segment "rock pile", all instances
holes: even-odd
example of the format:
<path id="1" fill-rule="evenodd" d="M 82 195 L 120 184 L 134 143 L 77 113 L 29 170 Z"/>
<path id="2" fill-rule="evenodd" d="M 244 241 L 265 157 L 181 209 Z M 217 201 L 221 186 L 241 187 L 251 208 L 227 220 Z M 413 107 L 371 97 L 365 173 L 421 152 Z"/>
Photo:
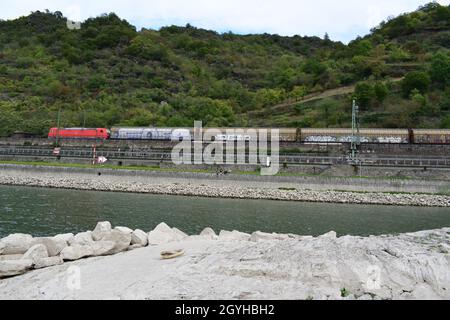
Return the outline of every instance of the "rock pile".
<path id="1" fill-rule="evenodd" d="M 62 264 L 66 261 L 72 261 L 90 257 L 113 255 L 122 252 L 136 249 L 151 245 L 157 245 L 173 241 L 180 241 L 189 236 L 175 228 L 171 228 L 163 222 L 148 234 L 140 229 L 133 230 L 126 227 L 112 227 L 110 222 L 99 222 L 93 231 L 81 232 L 77 234 L 60 234 L 53 237 L 35 237 L 25 234 L 12 234 L 0 240 L 0 278 L 8 277 L 22 274 L 33 269 L 39 269 Z"/>
<path id="2" fill-rule="evenodd" d="M 250 234 L 237 231 L 222 231 L 218 234 L 208 227 L 198 235 L 188 235 L 163 223 L 148 233 L 123 227 L 113 228 L 109 222 L 100 222 L 93 231 L 82 232 L 76 235 L 67 234 L 46 238 L 36 238 L 21 234 L 11 235 L 0 240 L 0 277 L 5 279 L 0 280 L 0 299 L 140 299 L 144 300 L 185 299 L 201 300 L 206 299 L 285 299 L 289 300 L 314 299 L 370 299 L 450 299 L 450 228 L 401 234 L 363 237 L 349 236 L 338 237 L 334 231 L 317 237 L 258 232 Z M 68 261 L 90 257 L 111 256 L 70 262 L 70 266 L 83 267 L 83 275 L 78 290 L 67 289 L 67 265 L 55 266 Z M 172 261 L 161 260 L 161 251 L 175 251 L 182 248 L 185 254 Z M 37 270 L 19 277 L 11 277 L 31 270 L 53 266 L 45 270 Z"/>
<path id="3" fill-rule="evenodd" d="M 159 183 L 155 184 L 139 181 L 134 181 L 129 177 L 119 181 L 115 180 L 110 180 L 102 175 L 102 180 L 89 179 L 85 177 L 69 176 L 62 177 L 58 176 L 40 176 L 26 175 L 22 173 L 0 172 L 0 185 L 13 185 L 84 190 L 96 190 L 116 192 L 142 193 L 168 195 L 195 196 L 217 198 L 250 199 L 259 199 L 292 201 L 357 204 L 367 204 L 402 206 L 435 207 L 450 207 L 450 196 L 444 194 L 448 193 L 448 188 L 442 190 L 443 195 L 432 194 L 394 193 L 371 192 L 327 191 L 318 191 L 302 189 L 300 184 L 298 189 L 286 190 L 269 187 L 249 187 L 236 180 L 234 186 L 225 186 L 193 184 L 189 182 L 171 183 Z M 355 190 L 360 190 L 360 186 L 355 185 Z"/>
<path id="4" fill-rule="evenodd" d="M 257 231 L 252 234 L 235 231 L 221 230 L 218 236 L 212 228 L 206 228 L 198 235 L 189 236 L 177 228 L 171 228 L 165 223 L 161 223 L 153 230 L 147 233 L 139 229 L 133 230 L 129 228 L 120 226 L 113 228 L 110 222 L 106 221 L 98 223 L 93 231 L 82 232 L 75 234 L 61 234 L 51 237 L 35 237 L 25 234 L 12 234 L 0 240 L 0 278 L 20 275 L 34 269 L 40 269 L 62 264 L 66 261 L 73 261 L 91 257 L 114 255 L 123 252 L 150 246 L 157 246 L 171 242 L 203 240 L 240 241 L 249 241 L 253 242 L 296 239 L 300 240 L 308 237 L 294 235 L 272 234 Z M 336 233 L 330 233 L 336 237 Z"/>

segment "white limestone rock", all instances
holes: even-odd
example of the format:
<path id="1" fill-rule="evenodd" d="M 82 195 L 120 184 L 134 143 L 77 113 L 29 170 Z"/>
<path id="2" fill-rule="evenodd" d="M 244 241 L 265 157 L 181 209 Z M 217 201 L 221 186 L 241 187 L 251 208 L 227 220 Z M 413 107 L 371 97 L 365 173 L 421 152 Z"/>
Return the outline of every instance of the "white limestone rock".
<path id="1" fill-rule="evenodd" d="M 67 233 L 65 234 L 59 234 L 53 237 L 53 239 L 58 240 L 56 241 L 62 240 L 60 241 L 65 241 L 68 246 L 70 242 L 74 237 L 74 234 L 72 233 Z"/>
<path id="2" fill-rule="evenodd" d="M 258 231 L 251 234 L 250 241 L 254 242 L 265 241 L 272 241 L 277 240 L 281 241 L 288 240 L 289 238 L 289 236 L 284 234 L 268 233 Z"/>
<path id="3" fill-rule="evenodd" d="M 86 231 L 88 232 L 83 232 L 76 234 L 73 238 L 69 240 L 69 244 L 70 246 L 77 245 L 87 245 L 91 244 L 94 240 L 92 236 L 92 232 L 90 231 Z"/>
<path id="4" fill-rule="evenodd" d="M 64 262 L 61 256 L 51 256 L 53 257 L 41 258 L 34 261 L 34 268 L 36 269 L 40 269 L 49 267 L 62 264 Z"/>
<path id="5" fill-rule="evenodd" d="M 145 246 L 138 244 L 133 244 L 135 245 L 130 245 L 127 249 L 127 251 L 130 251 L 142 248 Z"/>
<path id="6" fill-rule="evenodd" d="M 105 259 L 97 259 L 72 264 L 89 268 L 89 281 L 84 284 L 82 292 L 68 292 L 64 281 L 52 281 L 67 277 L 66 268 L 52 268 L 15 279 L 2 279 L 0 286 L 0 299 L 42 299 L 42 287 L 54 299 L 79 299 L 88 296 L 92 299 L 118 299 L 135 298 L 166 299 L 175 298 L 185 289 L 187 273 L 190 280 L 198 284 L 195 292 L 186 291 L 186 299 L 315 299 L 428 299 L 450 300 L 450 289 L 449 256 L 440 250 L 439 243 L 449 244 L 450 233 L 444 229 L 424 234 L 360 237 L 349 236 L 331 240 L 316 237 L 306 241 L 241 242 L 237 241 L 203 241 L 166 245 L 155 251 L 148 248 L 110 257 L 107 262 L 121 277 L 111 281 L 111 274 L 105 271 Z M 183 259 L 173 263 L 158 263 L 158 253 L 164 250 L 181 249 L 190 253 L 191 259 Z M 136 274 L 139 274 L 142 286 L 136 288 Z M 245 292 L 235 289 L 241 287 L 251 288 Z M 108 284 L 108 295 L 102 289 Z M 342 298 L 343 289 L 349 294 Z M 381 286 L 376 288 L 377 276 Z"/>
<path id="7" fill-rule="evenodd" d="M 115 254 L 124 251 L 128 248 L 131 243 L 131 234 L 126 234 L 118 230 L 112 230 L 112 231 L 103 235 L 100 240 L 103 241 L 111 241 L 115 243 L 115 244 L 114 248 L 104 254 Z"/>
<path id="8" fill-rule="evenodd" d="M 14 260 L 18 260 L 22 259 L 23 255 L 24 254 L 14 254 L 10 255 L 0 255 L 0 261 Z"/>
<path id="9" fill-rule="evenodd" d="M 292 234 L 288 234 L 288 236 L 290 239 L 294 239 L 300 241 L 305 241 L 312 240 L 315 238 L 312 236 L 304 236 Z"/>
<path id="10" fill-rule="evenodd" d="M 148 235 L 148 244 L 152 246 L 160 245 L 174 241 L 178 241 L 183 239 L 188 236 L 176 228 L 170 228 L 167 224 L 161 223 L 152 231 Z"/>
<path id="11" fill-rule="evenodd" d="M 38 260 L 39 259 L 48 258 L 48 252 L 46 246 L 42 244 L 35 244 L 37 245 L 33 245 L 23 256 L 22 259 L 26 260 L 30 259 L 34 262 Z"/>
<path id="12" fill-rule="evenodd" d="M 167 225 L 167 224 L 163 222 L 158 225 L 157 225 L 153 231 L 164 232 L 170 233 L 172 230 L 172 228 Z"/>
<path id="13" fill-rule="evenodd" d="M 112 241 L 106 241 L 100 240 L 102 241 L 97 241 L 90 244 L 91 249 L 92 247 L 93 252 L 92 256 L 102 256 L 110 254 L 110 252 L 112 252 L 116 245 L 116 242 Z"/>
<path id="14" fill-rule="evenodd" d="M 231 231 L 222 230 L 219 235 L 219 239 L 223 240 L 236 241 L 249 241 L 251 236 L 251 235 L 246 233 L 240 232 L 235 230 L 230 232 Z"/>
<path id="15" fill-rule="evenodd" d="M 147 234 L 143 231 L 139 229 L 135 229 L 131 234 L 131 245 L 137 245 L 146 246 L 148 243 L 148 238 Z"/>
<path id="16" fill-rule="evenodd" d="M 81 245 L 79 244 L 75 244 L 65 248 L 61 251 L 60 255 L 63 260 L 67 260 L 72 261 L 91 256 L 94 254 L 94 249 L 88 244 Z"/>
<path id="17" fill-rule="evenodd" d="M 51 237 L 53 238 L 47 237 L 40 237 L 38 238 L 34 238 L 32 242 L 33 245 L 40 244 L 44 245 L 46 247 L 48 254 L 49 257 L 51 257 L 59 255 L 62 250 L 69 245 L 67 243 L 65 240 L 57 238 Z"/>
<path id="18" fill-rule="evenodd" d="M 133 231 L 133 230 L 127 227 L 117 226 L 119 227 L 115 227 L 114 230 L 117 230 L 123 233 L 127 234 L 131 234 Z"/>
<path id="19" fill-rule="evenodd" d="M 0 240 L 0 243 L 3 244 L 3 250 L 2 254 L 6 255 L 15 254 L 22 254 L 26 252 L 32 245 L 33 236 L 26 234 L 22 234 L 16 233 L 18 234 L 12 234 Z"/>
<path id="20" fill-rule="evenodd" d="M 2 254 L 6 246 L 6 245 L 0 242 L 0 256 Z"/>
<path id="21" fill-rule="evenodd" d="M 22 274 L 26 272 L 31 269 L 32 269 L 33 265 L 33 260 L 29 259 L 23 259 L 19 260 L 14 260 L 0 261 L 0 278 L 8 277 Z"/>
<path id="22" fill-rule="evenodd" d="M 209 228 L 205 228 L 199 235 L 194 235 L 186 237 L 188 238 L 182 239 L 185 241 L 195 241 L 199 240 L 203 241 L 208 240 L 217 240 L 218 238 L 218 237 L 213 229 L 208 227 Z"/>
<path id="23" fill-rule="evenodd" d="M 111 232 L 112 228 L 111 223 L 107 221 L 103 221 L 105 222 L 98 222 L 96 226 L 92 233 L 92 236 L 93 240 L 97 241 L 101 239 L 105 233 L 107 233 Z"/>
<path id="24" fill-rule="evenodd" d="M 327 233 L 318 237 L 318 238 L 323 239 L 331 239 L 329 240 L 337 239 L 337 235 L 335 231 L 331 231 Z"/>
<path id="25" fill-rule="evenodd" d="M 200 236 L 211 239 L 216 239 L 217 237 L 217 236 L 215 232 L 212 228 L 206 227 L 200 234 Z"/>
<path id="26" fill-rule="evenodd" d="M 172 227 L 172 230 L 174 234 L 177 239 L 175 240 L 182 240 L 188 237 L 188 235 L 182 231 L 174 227 L 173 229 Z"/>
<path id="27" fill-rule="evenodd" d="M 357 298 L 357 300 L 373 300 L 373 297 L 372 296 L 368 294 L 365 294 Z"/>

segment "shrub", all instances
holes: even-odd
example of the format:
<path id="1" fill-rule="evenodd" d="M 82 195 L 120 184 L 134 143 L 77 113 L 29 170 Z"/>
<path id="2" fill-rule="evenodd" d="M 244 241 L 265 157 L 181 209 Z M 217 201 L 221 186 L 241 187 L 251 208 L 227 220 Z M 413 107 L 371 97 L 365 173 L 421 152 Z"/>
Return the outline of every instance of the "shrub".
<path id="1" fill-rule="evenodd" d="M 450 85 L 450 56 L 443 52 L 439 52 L 433 55 L 431 62 L 430 71 L 431 79 L 436 82 L 445 85 Z"/>
<path id="2" fill-rule="evenodd" d="M 402 89 L 405 97 L 408 97 L 414 89 L 416 89 L 421 93 L 423 94 L 427 92 L 431 83 L 431 79 L 427 72 L 417 71 L 415 72 L 408 73 L 402 83 Z"/>

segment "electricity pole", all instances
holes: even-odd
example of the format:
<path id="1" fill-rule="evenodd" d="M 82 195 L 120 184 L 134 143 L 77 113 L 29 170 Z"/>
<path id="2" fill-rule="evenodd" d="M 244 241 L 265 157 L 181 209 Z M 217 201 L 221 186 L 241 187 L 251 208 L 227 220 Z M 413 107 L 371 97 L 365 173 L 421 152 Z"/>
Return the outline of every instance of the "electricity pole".
<path id="1" fill-rule="evenodd" d="M 353 100 L 352 111 L 352 131 L 351 152 L 351 161 L 355 163 L 357 159 L 358 150 L 360 143 L 360 136 L 359 115 L 359 106 L 357 105 L 355 100 Z"/>

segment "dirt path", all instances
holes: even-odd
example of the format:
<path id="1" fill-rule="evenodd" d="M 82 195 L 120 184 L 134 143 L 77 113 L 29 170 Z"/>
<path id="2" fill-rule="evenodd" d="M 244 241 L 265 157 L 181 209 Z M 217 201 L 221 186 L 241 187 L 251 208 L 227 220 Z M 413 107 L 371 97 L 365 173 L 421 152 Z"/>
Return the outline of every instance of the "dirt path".
<path id="1" fill-rule="evenodd" d="M 248 116 L 254 116 L 259 115 L 263 113 L 267 114 L 269 112 L 272 114 L 288 111 L 292 107 L 299 104 L 310 102 L 323 99 L 328 98 L 346 95 L 353 93 L 355 90 L 356 85 L 352 85 L 350 86 L 346 86 L 328 90 L 318 93 L 314 93 L 307 95 L 301 100 L 295 101 L 291 101 L 280 104 L 270 107 L 266 108 L 263 110 L 252 111 L 248 112 Z M 389 79 L 389 81 L 396 82 L 403 80 L 403 76 L 399 78 L 395 78 Z"/>

